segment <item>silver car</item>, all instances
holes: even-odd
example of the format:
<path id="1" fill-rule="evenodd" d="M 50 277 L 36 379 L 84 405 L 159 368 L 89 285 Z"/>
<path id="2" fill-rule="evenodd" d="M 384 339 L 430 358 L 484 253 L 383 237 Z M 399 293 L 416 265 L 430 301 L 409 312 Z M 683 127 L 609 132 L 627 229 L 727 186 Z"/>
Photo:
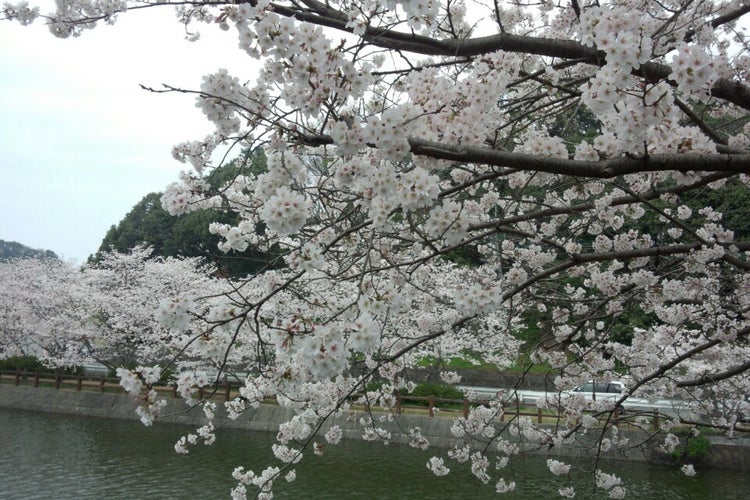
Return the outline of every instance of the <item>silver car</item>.
<path id="1" fill-rule="evenodd" d="M 591 380 L 581 385 L 580 385 L 569 391 L 566 392 L 571 395 L 582 395 L 586 400 L 609 399 L 617 399 L 622 396 L 623 393 L 626 392 L 625 385 L 620 381 L 598 382 Z"/>

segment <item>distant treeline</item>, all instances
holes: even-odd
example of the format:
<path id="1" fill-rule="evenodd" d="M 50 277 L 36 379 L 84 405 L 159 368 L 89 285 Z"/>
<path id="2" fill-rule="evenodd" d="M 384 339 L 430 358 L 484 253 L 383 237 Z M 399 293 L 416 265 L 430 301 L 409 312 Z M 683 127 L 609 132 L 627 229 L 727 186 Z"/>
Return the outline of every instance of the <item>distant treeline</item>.
<path id="1" fill-rule="evenodd" d="M 34 249 L 17 242 L 0 240 L 0 262 L 3 262 L 19 258 L 41 258 L 58 259 L 58 256 L 52 250 Z"/>

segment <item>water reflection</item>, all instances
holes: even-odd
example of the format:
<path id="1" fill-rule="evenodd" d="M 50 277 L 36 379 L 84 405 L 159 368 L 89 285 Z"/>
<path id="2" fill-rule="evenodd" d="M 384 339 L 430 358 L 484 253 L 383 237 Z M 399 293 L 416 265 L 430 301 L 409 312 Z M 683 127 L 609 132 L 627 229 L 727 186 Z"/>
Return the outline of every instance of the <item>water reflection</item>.
<path id="1" fill-rule="evenodd" d="M 168 425 L 145 428 L 137 422 L 79 417 L 0 409 L 0 440 L 3 452 L 0 458 L 0 498 L 9 500 L 34 499 L 200 499 L 228 498 L 230 489 L 235 485 L 230 473 L 238 464 L 259 472 L 272 460 L 271 446 L 273 435 L 222 429 L 214 446 L 193 448 L 189 455 L 178 455 L 173 450 L 173 443 L 190 428 Z M 492 496 L 495 488 L 480 485 L 464 466 L 448 462 L 453 471 L 446 477 L 434 478 L 424 465 L 432 454 L 393 444 L 388 446 L 344 440 L 340 446 L 327 446 L 323 458 L 308 453 L 302 463 L 297 465 L 297 482 L 278 481 L 275 498 L 300 499 L 474 499 Z M 677 470 L 634 464 L 610 464 L 606 468 L 624 477 L 630 498 L 661 499 L 744 499 L 750 486 L 750 480 L 744 473 L 701 471 L 696 478 L 685 478 Z M 519 488 L 505 498 L 555 498 L 560 487 L 568 485 L 548 474 L 542 458 L 528 457 L 515 461 L 502 476 L 517 482 Z M 578 498 L 602 498 L 602 492 L 594 489 L 589 478 L 575 483 Z"/>

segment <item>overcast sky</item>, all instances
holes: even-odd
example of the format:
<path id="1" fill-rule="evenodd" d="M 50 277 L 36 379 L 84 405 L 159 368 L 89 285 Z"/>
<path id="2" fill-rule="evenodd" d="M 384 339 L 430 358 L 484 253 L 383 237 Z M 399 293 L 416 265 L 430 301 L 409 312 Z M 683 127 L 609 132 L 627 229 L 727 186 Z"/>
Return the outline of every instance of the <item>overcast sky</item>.
<path id="1" fill-rule="evenodd" d="M 194 96 L 149 93 L 138 87 L 141 83 L 157 88 L 161 82 L 197 90 L 203 75 L 225 67 L 238 76 L 248 78 L 256 62 L 239 51 L 235 32 L 222 32 L 214 27 L 203 27 L 201 40 L 193 43 L 184 40 L 184 32 L 170 8 L 127 13 L 113 26 L 103 25 L 74 39 L 61 40 L 53 37 L 42 24 L 27 27 L 0 21 L 0 199 L 0 239 L 19 242 L 27 246 L 52 250 L 62 257 L 81 262 L 96 251 L 110 225 L 117 224 L 140 198 L 176 180 L 183 165 L 171 158 L 171 147 L 178 142 L 202 138 L 212 127 L 194 105 Z"/>

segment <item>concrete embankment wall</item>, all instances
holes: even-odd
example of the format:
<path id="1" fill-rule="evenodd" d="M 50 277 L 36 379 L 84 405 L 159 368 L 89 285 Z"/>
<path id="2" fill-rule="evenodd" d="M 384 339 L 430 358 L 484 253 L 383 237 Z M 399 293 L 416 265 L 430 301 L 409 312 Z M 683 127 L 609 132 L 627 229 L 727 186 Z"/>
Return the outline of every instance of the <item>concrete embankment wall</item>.
<path id="1" fill-rule="evenodd" d="M 0 407 L 105 418 L 139 420 L 135 411 L 139 403 L 131 396 L 123 393 L 81 391 L 24 386 L 0 385 Z M 215 424 L 225 427 L 252 431 L 277 432 L 279 425 L 294 417 L 294 412 L 290 409 L 271 404 L 265 404 L 256 409 L 250 409 L 234 420 L 228 418 L 223 405 L 217 401 Z M 399 441 L 404 429 L 419 427 L 423 435 L 439 446 L 451 446 L 455 441 L 450 431 L 452 418 L 434 418 L 412 415 L 401 415 L 397 422 L 386 419 L 374 425 L 390 430 L 394 441 Z M 167 403 L 156 422 L 187 425 L 197 427 L 206 423 L 203 411 L 199 408 L 189 408 L 182 399 L 166 397 Z M 340 426 L 345 438 L 361 438 L 362 428 L 358 421 L 366 414 L 361 411 L 352 411 L 339 418 L 334 423 Z M 321 430 L 326 431 L 332 424 L 327 423 Z M 384 414 L 373 414 L 377 417 Z"/>
<path id="2" fill-rule="evenodd" d="M 82 391 L 24 386 L 0 385 L 0 407 L 105 418 L 140 420 L 135 411 L 138 405 L 136 399 L 125 393 Z M 258 410 L 250 410 L 235 421 L 228 420 L 222 404 L 217 404 L 217 422 L 223 423 L 228 427 L 259 431 L 278 431 L 278 426 L 294 414 L 288 409 L 273 405 L 262 405 Z M 207 422 L 201 408 L 189 408 L 182 399 L 166 397 L 167 404 L 157 422 L 195 426 L 201 426 Z"/>
<path id="3" fill-rule="evenodd" d="M 0 389 L 0 407 L 105 418 L 138 420 L 135 409 L 138 403 L 130 396 L 123 393 L 95 392 L 7 385 L 1 384 Z M 434 446 L 449 447 L 463 442 L 452 435 L 451 428 L 454 419 L 447 416 L 433 417 L 414 415 L 403 415 L 392 419 L 386 414 L 372 413 L 377 420 L 376 426 L 390 431 L 394 442 L 408 442 L 408 429 L 419 427 L 423 436 L 427 437 Z M 228 419 L 222 404 L 217 403 L 216 424 L 222 424 L 226 427 L 252 431 L 277 432 L 279 425 L 289 420 L 294 415 L 291 410 L 275 405 L 262 405 L 258 408 L 249 410 L 235 420 Z M 750 467 L 750 438 L 727 439 L 723 437 L 712 436 L 708 452 L 699 463 L 703 466 L 748 471 Z M 182 399 L 167 398 L 167 405 L 157 422 L 186 425 L 197 427 L 206 423 L 202 410 L 188 408 Z M 591 453 L 598 433 L 594 432 L 579 437 L 574 442 L 550 452 L 544 447 L 530 442 L 526 447 L 526 452 L 554 456 L 585 457 Z M 613 450 L 604 454 L 603 458 L 619 460 L 632 460 L 668 464 L 671 460 L 670 456 L 659 452 L 652 439 L 651 445 Z M 352 411 L 337 418 L 335 423 L 341 427 L 345 438 L 357 439 L 362 437 L 362 427 L 358 420 L 366 414 L 361 411 Z M 630 440 L 631 445 L 646 440 L 646 434 L 622 431 Z M 324 433 L 332 423 L 326 423 L 322 429 Z"/>

